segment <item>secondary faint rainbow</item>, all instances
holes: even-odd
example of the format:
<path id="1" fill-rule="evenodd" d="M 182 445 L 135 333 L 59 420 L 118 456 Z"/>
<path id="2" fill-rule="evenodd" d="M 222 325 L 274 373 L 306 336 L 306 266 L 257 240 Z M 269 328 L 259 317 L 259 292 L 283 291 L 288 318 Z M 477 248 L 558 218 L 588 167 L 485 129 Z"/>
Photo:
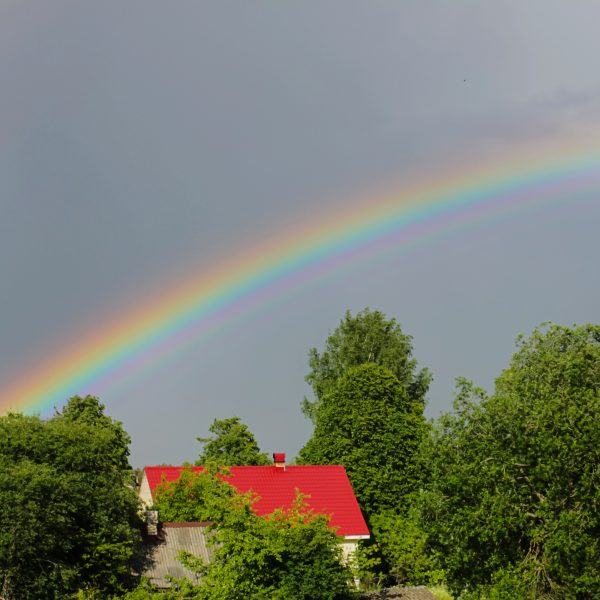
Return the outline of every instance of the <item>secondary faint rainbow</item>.
<path id="1" fill-rule="evenodd" d="M 191 337 L 201 337 L 215 331 L 235 315 L 239 315 L 330 272 L 367 256 L 374 256 L 420 239 L 429 239 L 458 227 L 559 203 L 590 200 L 600 202 L 600 153 L 588 143 L 582 150 L 566 147 L 554 152 L 537 153 L 533 160 L 528 153 L 486 166 L 471 162 L 458 169 L 422 175 L 411 182 L 396 186 L 391 192 L 366 195 L 330 212 L 326 211 L 243 251 L 224 257 L 219 263 L 170 289 L 140 300 L 139 304 L 104 323 L 79 334 L 76 343 L 67 344 L 51 356 L 21 373 L 0 391 L 0 413 L 15 410 L 31 412 L 43 411 L 62 403 L 73 394 L 93 393 L 117 372 L 135 368 L 143 356 L 157 357 Z"/>

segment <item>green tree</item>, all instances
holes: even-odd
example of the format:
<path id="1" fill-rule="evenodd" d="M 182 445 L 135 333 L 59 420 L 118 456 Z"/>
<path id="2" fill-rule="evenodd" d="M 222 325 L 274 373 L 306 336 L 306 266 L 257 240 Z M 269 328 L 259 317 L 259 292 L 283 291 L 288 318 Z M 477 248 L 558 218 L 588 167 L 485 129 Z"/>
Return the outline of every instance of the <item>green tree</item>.
<path id="1" fill-rule="evenodd" d="M 384 509 L 396 510 L 402 507 L 407 496 L 412 492 L 422 472 L 417 460 L 421 443 L 428 427 L 423 415 L 423 405 L 420 399 L 410 398 L 406 389 L 388 369 L 371 363 L 348 369 L 321 400 L 313 435 L 299 453 L 299 462 L 305 464 L 344 464 L 362 510 L 370 516 Z"/>
<path id="2" fill-rule="evenodd" d="M 502 592 L 513 587 L 517 598 L 596 598 L 600 596 L 600 424 L 600 327 L 591 325 L 570 328 L 554 325 L 546 325 L 535 330 L 529 339 L 521 337 L 509 368 L 498 378 L 494 395 L 489 397 L 466 381 L 460 381 L 454 414 L 443 416 L 435 429 L 429 457 L 433 472 L 428 490 L 421 499 L 422 523 L 430 535 L 430 540 L 443 557 L 452 584 L 457 590 L 479 586 L 480 595 L 490 598 L 511 598 Z"/>
<path id="3" fill-rule="evenodd" d="M 132 441 L 123 428 L 121 423 L 114 420 L 104 413 L 104 406 L 97 397 L 88 395 L 84 397 L 78 396 L 73 396 L 61 411 L 57 412 L 55 416 L 69 423 L 76 423 L 89 425 L 98 431 L 103 430 L 112 440 L 111 446 L 112 452 L 110 459 L 111 464 L 122 471 L 130 471 L 129 458 L 129 446 Z"/>
<path id="4" fill-rule="evenodd" d="M 216 485 L 213 475 L 228 475 L 227 468 L 217 468 L 214 463 L 210 463 L 206 468 L 206 475 L 200 476 L 189 468 L 183 470 L 179 478 L 172 482 L 162 481 L 155 490 L 155 500 L 153 509 L 158 510 L 161 522 L 205 522 L 213 520 L 221 521 L 223 512 L 229 507 L 235 491 L 231 485 Z"/>
<path id="5" fill-rule="evenodd" d="M 303 413 L 316 422 L 317 412 L 325 395 L 330 391 L 340 377 L 350 368 L 366 363 L 373 363 L 384 367 L 394 374 L 410 399 L 425 404 L 425 396 L 432 378 L 426 368 L 418 371 L 416 361 L 412 356 L 412 338 L 402 332 L 400 325 L 393 318 L 388 320 L 382 312 L 366 308 L 353 317 L 348 310 L 336 330 L 327 338 L 322 354 L 314 347 L 309 352 L 309 363 L 310 371 L 305 379 L 313 389 L 314 400 L 303 399 Z"/>
<path id="6" fill-rule="evenodd" d="M 365 582 L 384 583 L 407 585 L 437 585 L 444 581 L 445 575 L 440 565 L 439 557 L 429 546 L 427 533 L 419 526 L 417 516 L 410 511 L 405 515 L 387 511 L 372 516 L 370 520 L 374 543 L 364 545 L 359 555 L 359 562 Z"/>
<path id="7" fill-rule="evenodd" d="M 186 597 L 204 600 L 234 600 L 259 599 L 334 600 L 350 597 L 348 585 L 351 575 L 341 561 L 340 547 L 335 534 L 328 526 L 326 516 L 312 514 L 300 495 L 295 505 L 287 510 L 281 509 L 266 517 L 258 517 L 253 510 L 254 497 L 250 493 L 241 494 L 221 478 L 224 473 L 212 467 L 199 474 L 184 470 L 184 476 L 175 482 L 162 484 L 157 490 L 156 506 L 163 513 L 180 519 L 212 521 L 208 537 L 213 549 L 213 559 L 207 564 L 190 554 L 183 554 L 182 561 L 188 568 L 202 575 L 201 583 Z M 201 512 L 196 512 L 198 503 L 202 507 Z"/>
<path id="8" fill-rule="evenodd" d="M 0 593 L 9 599 L 65 597 L 81 588 L 106 592 L 119 591 L 129 575 L 129 559 L 133 553 L 137 538 L 133 528 L 137 523 L 137 499 L 130 483 L 130 474 L 126 462 L 128 439 L 120 424 L 104 417 L 103 410 L 97 399 L 76 397 L 70 401 L 64 411 L 47 420 L 15 414 L 0 418 Z M 75 407 L 83 403 L 96 409 L 98 420 L 79 418 Z"/>
<path id="9" fill-rule="evenodd" d="M 267 454 L 261 452 L 254 436 L 247 426 L 241 422 L 240 418 L 236 416 L 231 418 L 221 420 L 215 419 L 209 429 L 213 436 L 206 438 L 196 438 L 204 446 L 203 451 L 196 462 L 196 465 L 203 465 L 213 461 L 221 466 L 264 465 L 272 464 Z"/>

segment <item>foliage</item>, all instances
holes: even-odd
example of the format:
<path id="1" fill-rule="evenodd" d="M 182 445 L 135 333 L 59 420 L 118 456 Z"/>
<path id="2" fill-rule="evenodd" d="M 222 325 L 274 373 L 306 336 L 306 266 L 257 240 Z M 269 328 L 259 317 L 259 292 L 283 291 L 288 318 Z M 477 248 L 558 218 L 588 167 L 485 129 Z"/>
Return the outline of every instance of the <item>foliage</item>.
<path id="1" fill-rule="evenodd" d="M 110 464 L 120 470 L 131 471 L 129 463 L 129 446 L 132 440 L 122 427 L 121 423 L 115 421 L 109 416 L 104 414 L 104 407 L 97 397 L 88 395 L 84 397 L 75 396 L 70 399 L 61 412 L 57 412 L 54 416 L 70 423 L 84 424 L 92 427 L 97 431 L 103 431 L 112 441 L 108 447 Z"/>
<path id="2" fill-rule="evenodd" d="M 9 599 L 62 597 L 80 588 L 110 592 L 120 590 L 129 573 L 128 561 L 133 552 L 137 537 L 132 528 L 137 522 L 137 500 L 131 487 L 127 460 L 129 439 L 120 424 L 104 416 L 103 407 L 95 397 L 74 398 L 69 401 L 64 411 L 45 422 L 39 418 L 13 414 L 0 418 L 0 593 Z"/>
<path id="3" fill-rule="evenodd" d="M 440 561 L 435 552 L 429 551 L 427 535 L 420 527 L 412 515 L 405 516 L 390 512 L 374 515 L 371 519 L 372 534 L 376 542 L 373 547 L 381 556 L 385 574 L 392 578 L 394 584 L 411 585 L 434 585 L 444 581 L 444 573 L 440 566 Z"/>
<path id="4" fill-rule="evenodd" d="M 389 370 L 371 363 L 349 369 L 323 398 L 317 416 L 315 429 L 311 438 L 299 453 L 299 462 L 305 464 L 344 464 L 360 505 L 368 516 L 387 509 L 397 510 L 403 506 L 404 500 L 419 480 L 421 470 L 416 460 L 422 439 L 427 431 L 422 402 L 409 397 L 405 388 Z"/>
<path id="5" fill-rule="evenodd" d="M 199 474 L 194 473 L 191 468 L 184 469 L 178 479 L 172 482 L 162 481 L 155 490 L 155 500 L 153 508 L 158 511 L 161 522 L 206 522 L 212 520 L 221 520 L 228 509 L 235 491 L 231 485 L 216 485 L 212 477 L 218 475 L 227 475 L 227 469 L 219 469 L 213 464 L 208 464 L 204 473 Z"/>
<path id="6" fill-rule="evenodd" d="M 382 312 L 365 309 L 353 317 L 348 310 L 336 330 L 327 339 L 322 354 L 314 347 L 309 352 L 309 362 L 310 370 L 305 380 L 311 385 L 315 398 L 312 402 L 305 398 L 303 404 L 303 412 L 315 422 L 323 399 L 331 390 L 342 375 L 351 368 L 366 363 L 373 363 L 385 367 L 396 376 L 410 399 L 424 404 L 431 377 L 426 369 L 418 371 L 416 361 L 412 356 L 412 338 L 402 332 L 400 325 L 393 318 L 388 320 Z"/>
<path id="7" fill-rule="evenodd" d="M 201 574 L 202 580 L 190 597 L 203 600 L 270 599 L 340 599 L 349 597 L 348 584 L 350 573 L 341 561 L 340 549 L 335 533 L 328 527 L 326 517 L 310 512 L 300 495 L 290 510 L 278 510 L 268 517 L 257 517 L 252 507 L 255 499 L 249 494 L 241 494 L 221 478 L 223 474 L 215 469 L 208 469 L 197 475 L 188 470 L 184 483 L 165 484 L 156 496 L 162 511 L 169 510 L 169 502 L 174 502 L 173 513 L 178 516 L 191 515 L 196 521 L 196 513 L 182 506 L 185 490 L 191 491 L 187 501 L 193 506 L 200 500 L 203 507 L 202 517 L 212 522 L 209 539 L 213 549 L 213 556 L 210 564 L 204 564 L 202 560 L 189 554 L 182 554 L 182 562 L 193 571 Z M 170 494 L 169 486 L 177 490 Z"/>
<path id="8" fill-rule="evenodd" d="M 197 438 L 204 446 L 203 451 L 196 462 L 197 465 L 203 465 L 209 462 L 215 462 L 220 465 L 225 466 L 248 465 L 267 465 L 271 463 L 266 453 L 261 453 L 254 436 L 247 426 L 241 422 L 240 418 L 236 416 L 231 418 L 221 420 L 215 419 L 209 429 L 213 436 L 206 438 Z"/>
<path id="9" fill-rule="evenodd" d="M 600 327 L 591 325 L 571 328 L 548 325 L 534 331 L 529 339 L 520 338 L 510 366 L 497 380 L 495 394 L 489 398 L 467 381 L 460 381 L 454 414 L 443 417 L 436 428 L 429 458 L 433 469 L 430 487 L 421 497 L 422 523 L 430 535 L 430 540 L 444 558 L 451 582 L 458 589 L 475 588 L 475 597 L 501 598 L 594 598 L 600 596 L 600 445 Z"/>
<path id="10" fill-rule="evenodd" d="M 438 600 L 454 600 L 452 594 L 448 590 L 445 585 L 441 584 L 436 584 L 438 585 L 431 586 L 427 588 L 430 593 Z"/>
<path id="11" fill-rule="evenodd" d="M 197 588 L 187 579 L 173 581 L 170 588 L 166 590 L 158 591 L 150 585 L 148 581 L 144 580 L 135 588 L 122 596 L 122 600 L 180 600 L 184 599 L 193 600 L 197 597 Z"/>

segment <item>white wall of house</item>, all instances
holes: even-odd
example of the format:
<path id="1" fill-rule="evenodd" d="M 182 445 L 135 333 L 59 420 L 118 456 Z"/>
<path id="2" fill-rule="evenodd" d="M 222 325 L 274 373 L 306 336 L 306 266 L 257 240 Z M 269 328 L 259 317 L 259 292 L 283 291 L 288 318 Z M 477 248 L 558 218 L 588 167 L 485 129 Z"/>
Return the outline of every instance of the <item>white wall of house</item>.
<path id="1" fill-rule="evenodd" d="M 138 494 L 141 501 L 144 509 L 150 507 L 153 503 L 152 495 L 146 473 L 144 473 L 140 486 Z"/>
<path id="2" fill-rule="evenodd" d="M 356 535 L 354 536 L 345 536 L 341 542 L 343 559 L 348 564 L 350 564 L 352 560 L 355 560 L 356 553 L 358 548 L 359 540 L 366 540 L 370 539 L 370 535 Z"/>
<path id="3" fill-rule="evenodd" d="M 357 556 L 358 545 L 360 539 L 369 539 L 369 536 L 347 536 L 341 541 L 342 557 L 343 563 L 349 567 L 354 574 L 354 583 L 358 589 L 360 582 L 357 571 L 358 569 Z"/>
<path id="4" fill-rule="evenodd" d="M 358 546 L 358 541 L 354 540 L 349 540 L 344 538 L 341 542 L 342 556 L 343 562 L 349 565 L 351 565 L 355 558 Z"/>

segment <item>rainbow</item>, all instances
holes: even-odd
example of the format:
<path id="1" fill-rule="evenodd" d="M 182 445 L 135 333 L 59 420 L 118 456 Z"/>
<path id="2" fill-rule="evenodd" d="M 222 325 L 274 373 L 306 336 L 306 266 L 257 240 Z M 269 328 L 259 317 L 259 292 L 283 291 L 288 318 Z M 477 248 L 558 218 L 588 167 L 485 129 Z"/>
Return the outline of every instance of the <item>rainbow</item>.
<path id="1" fill-rule="evenodd" d="M 353 268 L 354 264 L 459 228 L 557 204 L 600 201 L 600 156 L 590 143 L 582 148 L 564 147 L 552 152 L 523 153 L 508 160 L 492 160 L 490 165 L 472 161 L 460 167 L 426 173 L 390 187 L 392 191 L 368 193 L 329 212 L 325 212 L 239 252 L 226 256 L 217 264 L 163 291 L 157 293 L 102 323 L 78 333 L 76 340 L 63 345 L 59 351 L 24 370 L 0 390 L 0 413 L 11 411 L 42 412 L 62 403 L 71 395 L 98 392 L 124 373 L 138 370 L 189 341 L 214 335 L 236 319 L 341 268 Z"/>

